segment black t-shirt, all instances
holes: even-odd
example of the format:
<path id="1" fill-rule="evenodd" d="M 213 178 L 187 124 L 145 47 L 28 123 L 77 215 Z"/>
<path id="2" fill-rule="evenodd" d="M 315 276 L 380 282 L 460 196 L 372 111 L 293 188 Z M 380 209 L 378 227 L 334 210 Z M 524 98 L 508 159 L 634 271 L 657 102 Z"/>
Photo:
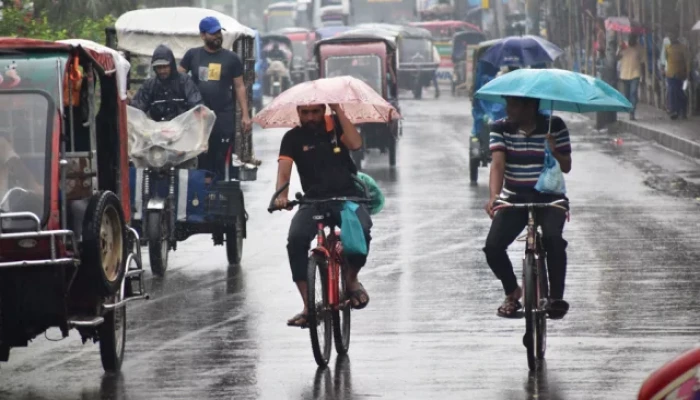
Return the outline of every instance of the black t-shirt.
<path id="1" fill-rule="evenodd" d="M 286 133 L 282 140 L 280 151 L 280 159 L 289 159 L 295 163 L 300 177 L 302 187 L 306 196 L 310 198 L 321 198 L 341 196 L 360 196 L 352 175 L 357 173 L 357 169 L 346 146 L 340 140 L 343 133 L 338 119 L 334 117 L 334 124 L 336 128 L 325 133 L 315 133 L 301 127 L 294 128 Z M 336 147 L 339 151 L 335 152 Z"/>
<path id="2" fill-rule="evenodd" d="M 222 49 L 214 53 L 207 52 L 203 47 L 188 50 L 179 64 L 187 71 L 191 73 L 193 80 L 198 86 L 206 106 L 216 112 L 235 110 L 235 99 L 233 95 L 233 79 L 243 76 L 243 66 L 240 57 L 230 50 Z"/>

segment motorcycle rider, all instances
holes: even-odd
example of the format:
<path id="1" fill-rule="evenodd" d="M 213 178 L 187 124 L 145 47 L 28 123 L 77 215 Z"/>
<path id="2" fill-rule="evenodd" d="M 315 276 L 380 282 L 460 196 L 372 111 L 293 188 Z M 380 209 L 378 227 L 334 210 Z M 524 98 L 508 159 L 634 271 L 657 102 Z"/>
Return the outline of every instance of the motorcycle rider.
<path id="1" fill-rule="evenodd" d="M 277 43 L 273 43 L 273 45 L 272 49 L 267 52 L 266 57 L 271 60 L 277 60 L 285 62 L 287 58 L 286 54 L 279 48 L 279 44 Z"/>
<path id="2" fill-rule="evenodd" d="M 166 45 L 159 45 L 153 53 L 151 65 L 157 75 L 145 81 L 136 94 L 130 101 L 130 105 L 141 110 L 155 121 L 168 121 L 204 102 L 198 88 L 189 75 L 178 72 L 173 52 Z"/>
<path id="3" fill-rule="evenodd" d="M 287 56 L 279 47 L 279 43 L 274 43 L 272 49 L 266 52 L 266 57 L 268 60 L 269 65 L 265 75 L 267 76 L 270 83 L 270 89 L 272 86 L 272 80 L 270 80 L 272 76 L 276 75 L 280 78 L 282 87 L 281 89 L 284 90 L 289 87 L 289 82 L 291 82 L 291 78 L 289 69 L 287 65 Z"/>

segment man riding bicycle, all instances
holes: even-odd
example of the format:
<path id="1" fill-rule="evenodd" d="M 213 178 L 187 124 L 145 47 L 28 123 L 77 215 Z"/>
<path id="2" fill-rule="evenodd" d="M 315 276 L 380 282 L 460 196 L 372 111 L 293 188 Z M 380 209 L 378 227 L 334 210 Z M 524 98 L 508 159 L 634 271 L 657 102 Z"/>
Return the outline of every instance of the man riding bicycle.
<path id="1" fill-rule="evenodd" d="M 565 196 L 540 193 L 534 188 L 543 169 L 546 141 L 564 173 L 570 173 L 572 161 L 569 134 L 565 124 L 559 117 L 551 116 L 551 131 L 549 117 L 539 113 L 539 99 L 508 97 L 506 105 L 507 117 L 491 124 L 490 143 L 492 158 L 490 177 L 490 197 L 485 209 L 493 220 L 484 249 L 488 264 L 498 279 L 502 282 L 506 298 L 498 310 L 498 317 L 512 318 L 523 307 L 519 301 L 524 293 L 519 286 L 506 250 L 527 225 L 528 209 L 505 208 L 494 214 L 494 202 L 505 193 L 510 203 L 546 203 L 565 198 Z M 563 318 L 570 306 L 563 299 L 567 260 L 566 250 L 567 242 L 562 236 L 567 214 L 564 210 L 553 208 L 537 209 L 536 216 L 542 229 L 542 242 L 547 255 L 551 302 L 549 316 L 553 319 Z"/>
<path id="2" fill-rule="evenodd" d="M 358 171 L 350 156 L 350 150 L 359 149 L 362 145 L 362 139 L 356 128 L 337 104 L 328 105 L 338 117 L 325 117 L 326 106 L 321 104 L 297 107 L 301 125 L 288 131 L 282 140 L 279 157 L 277 185 L 278 190 L 290 181 L 292 164 L 296 164 L 302 187 L 306 198 L 315 199 L 323 199 L 335 197 L 363 197 L 363 191 L 358 188 L 353 177 Z M 310 244 L 317 232 L 316 222 L 313 217 L 318 213 L 312 205 L 302 205 L 294 216 L 289 230 L 287 250 L 293 278 L 302 297 L 304 307 L 302 311 L 286 322 L 290 326 L 304 327 L 307 323 L 308 315 L 307 292 L 307 269 Z M 347 259 L 349 266 L 346 278 L 350 304 L 357 309 L 362 309 L 369 303 L 369 297 L 357 276 L 359 271 L 366 263 L 367 255 L 349 255 Z M 372 222 L 367 208 L 361 204 L 356 212 L 369 247 L 370 233 Z M 282 191 L 275 201 L 275 206 L 280 209 L 288 208 L 288 189 Z M 339 221 L 342 204 L 330 205 L 334 219 Z"/>

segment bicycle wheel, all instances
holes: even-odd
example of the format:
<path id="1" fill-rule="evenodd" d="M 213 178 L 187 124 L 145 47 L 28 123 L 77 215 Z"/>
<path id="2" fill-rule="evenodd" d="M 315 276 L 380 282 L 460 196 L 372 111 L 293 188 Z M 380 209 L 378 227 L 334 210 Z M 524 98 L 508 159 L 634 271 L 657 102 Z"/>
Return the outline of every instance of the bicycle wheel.
<path id="1" fill-rule="evenodd" d="M 339 306 L 339 310 L 333 310 L 333 328 L 335 347 L 338 354 L 343 355 L 348 353 L 350 342 L 351 316 L 351 308 L 350 304 L 344 304 L 348 298 L 348 295 L 346 289 L 346 280 L 345 278 L 348 267 L 344 261 L 340 266 L 339 293 L 340 304 Z"/>
<path id="2" fill-rule="evenodd" d="M 327 265 L 326 259 L 315 255 L 310 257 L 307 271 L 308 297 L 308 320 L 312 349 L 316 362 L 319 367 L 323 367 L 327 366 L 330 356 L 332 341 L 331 321 L 332 315 L 329 309 L 328 304 Z"/>
<path id="3" fill-rule="evenodd" d="M 537 260 L 537 270 L 538 290 L 539 294 L 537 297 L 538 303 L 541 305 L 537 308 L 542 311 L 536 314 L 537 327 L 536 331 L 539 337 L 537 340 L 539 344 L 536 356 L 538 360 L 543 360 L 545 356 L 547 332 L 547 321 L 544 302 L 549 298 L 549 293 L 547 269 L 545 263 L 545 254 L 542 252 Z"/>
<path id="4" fill-rule="evenodd" d="M 525 257 L 523 267 L 523 281 L 524 291 L 526 332 L 523 339 L 523 343 L 527 350 L 528 365 L 530 370 L 535 370 L 537 366 L 537 357 L 539 345 L 538 341 L 539 337 L 537 319 L 537 284 L 535 271 L 536 267 L 535 257 L 532 253 L 528 253 Z"/>

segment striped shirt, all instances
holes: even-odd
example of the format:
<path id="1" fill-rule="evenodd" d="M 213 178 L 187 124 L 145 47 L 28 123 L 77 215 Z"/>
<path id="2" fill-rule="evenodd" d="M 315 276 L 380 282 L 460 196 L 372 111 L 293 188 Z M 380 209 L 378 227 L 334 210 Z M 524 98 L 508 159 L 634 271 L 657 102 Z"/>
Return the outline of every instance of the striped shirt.
<path id="1" fill-rule="evenodd" d="M 517 129 L 505 119 L 494 122 L 491 126 L 490 141 L 490 148 L 491 152 L 502 151 L 506 152 L 505 177 L 505 189 L 516 192 L 520 190 L 534 188 L 543 169 L 545 149 L 546 135 L 549 129 L 549 118 L 540 114 L 535 130 L 529 137 L 521 130 Z M 563 121 L 555 115 L 552 119 L 551 133 L 556 139 L 556 149 L 558 153 L 566 155 L 571 154 L 571 147 L 568 129 Z"/>

